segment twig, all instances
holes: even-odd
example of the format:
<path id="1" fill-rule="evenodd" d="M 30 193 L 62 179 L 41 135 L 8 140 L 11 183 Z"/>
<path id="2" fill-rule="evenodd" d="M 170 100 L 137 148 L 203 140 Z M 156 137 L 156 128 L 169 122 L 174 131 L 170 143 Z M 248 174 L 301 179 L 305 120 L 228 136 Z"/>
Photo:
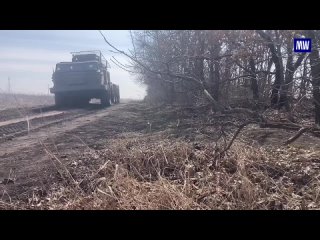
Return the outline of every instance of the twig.
<path id="1" fill-rule="evenodd" d="M 168 160 L 167 159 L 164 151 L 162 145 L 160 145 L 161 149 L 165 159 L 165 160 L 168 165 Z"/>
<path id="2" fill-rule="evenodd" d="M 106 168 L 107 164 L 111 161 L 109 160 L 107 160 L 97 171 L 91 178 L 92 179 L 97 175 L 101 172 L 99 171 L 101 171 Z"/>
<path id="3" fill-rule="evenodd" d="M 257 123 L 254 121 L 250 121 L 248 122 L 247 122 L 239 126 L 238 130 L 236 131 L 233 137 L 227 146 L 228 147 L 226 147 L 216 155 L 215 159 L 219 156 L 220 156 L 229 150 L 235 140 L 240 133 L 242 129 L 246 126 L 250 124 Z"/>
<path id="4" fill-rule="evenodd" d="M 97 191 L 103 194 L 116 200 L 119 201 L 118 198 L 115 197 L 110 194 L 107 193 L 98 188 L 97 187 Z"/>

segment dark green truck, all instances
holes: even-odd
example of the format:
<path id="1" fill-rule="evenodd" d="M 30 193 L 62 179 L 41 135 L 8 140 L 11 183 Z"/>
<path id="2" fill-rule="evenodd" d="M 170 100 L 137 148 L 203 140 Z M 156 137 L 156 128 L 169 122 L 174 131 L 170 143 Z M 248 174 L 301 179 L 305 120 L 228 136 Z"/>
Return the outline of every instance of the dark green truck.
<path id="1" fill-rule="evenodd" d="M 108 63 L 99 50 L 93 51 L 72 52 L 72 62 L 61 62 L 56 64 L 56 67 L 53 73 L 52 78 L 54 85 L 49 91 L 55 95 L 55 102 L 56 106 L 76 105 L 81 106 L 88 104 L 91 99 L 100 99 L 102 105 L 106 107 L 120 102 L 119 86 L 110 82 L 110 74 L 108 70 L 109 64 Z"/>

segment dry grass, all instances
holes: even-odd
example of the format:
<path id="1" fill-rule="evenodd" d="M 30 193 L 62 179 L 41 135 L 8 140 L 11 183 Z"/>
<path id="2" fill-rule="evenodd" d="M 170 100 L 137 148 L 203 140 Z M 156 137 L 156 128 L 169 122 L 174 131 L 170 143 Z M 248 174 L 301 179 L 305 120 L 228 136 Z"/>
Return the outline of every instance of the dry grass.
<path id="1" fill-rule="evenodd" d="M 52 192 L 42 204 L 33 204 L 41 208 L 60 209 L 310 209 L 319 208 L 319 193 L 320 187 L 318 176 L 298 175 L 302 168 L 299 164 L 280 161 L 282 156 L 268 153 L 266 149 L 252 147 L 242 141 L 236 141 L 227 155 L 217 160 L 213 160 L 215 155 L 214 144 L 204 144 L 200 146 L 182 141 L 159 140 L 158 135 L 144 136 L 131 134 L 124 139 L 111 141 L 107 149 L 88 154 L 93 154 L 91 160 L 96 159 L 95 170 L 89 170 L 85 168 L 85 163 L 77 165 L 77 169 L 82 169 L 88 174 L 78 183 L 82 190 L 81 192 L 70 184 Z"/>
<path id="2" fill-rule="evenodd" d="M 6 205 L 0 202 L 0 208 L 62 209 L 193 209 L 320 209 L 320 183 L 319 179 L 320 153 L 307 144 L 301 147 L 288 146 L 266 145 L 253 144 L 244 134 L 240 134 L 226 153 L 221 156 L 217 157 L 217 153 L 226 146 L 222 137 L 217 143 L 210 138 L 198 141 L 185 138 L 183 129 L 179 130 L 178 137 L 172 138 L 172 129 L 166 127 L 162 128 L 163 121 L 168 121 L 168 113 L 161 111 L 161 118 L 157 115 L 148 110 L 154 118 L 152 132 L 147 129 L 140 132 L 125 132 L 108 141 L 106 148 L 99 150 L 94 150 L 89 147 L 81 155 L 69 162 L 60 161 L 58 156 L 48 152 L 62 181 L 51 184 L 50 190 L 44 197 L 36 191 L 27 204 L 23 202 Z M 230 141 L 234 131 L 225 133 Z M 173 118 L 169 121 L 176 123 L 177 119 Z M 138 108 L 133 111 L 139 115 Z M 173 128 L 177 128 L 175 124 L 171 124 Z M 184 119 L 180 113 L 179 119 Z M 194 118 L 193 122 L 200 122 Z"/>
<path id="3" fill-rule="evenodd" d="M 42 105 L 50 105 L 54 104 L 54 98 L 50 95 L 36 95 L 8 93 L 1 93 L 0 91 L 0 110 L 2 110 L 12 108 L 19 108 L 32 107 Z"/>

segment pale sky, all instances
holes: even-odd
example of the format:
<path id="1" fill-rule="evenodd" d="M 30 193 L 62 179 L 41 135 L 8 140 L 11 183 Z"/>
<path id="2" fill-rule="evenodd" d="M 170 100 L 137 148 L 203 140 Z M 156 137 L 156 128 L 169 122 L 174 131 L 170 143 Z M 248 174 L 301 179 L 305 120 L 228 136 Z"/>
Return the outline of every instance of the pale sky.
<path id="1" fill-rule="evenodd" d="M 52 78 L 52 73 L 56 63 L 65 61 L 71 61 L 71 56 L 70 52 L 92 50 L 101 50 L 103 54 L 111 65 L 110 73 L 111 81 L 119 85 L 122 98 L 127 98 L 142 99 L 145 95 L 145 86 L 136 83 L 135 76 L 123 70 L 109 60 L 113 56 L 122 63 L 126 64 L 128 59 L 122 55 L 111 52 L 111 48 L 106 44 L 98 31 L 94 30 L 0 30 L 0 92 L 8 91 L 8 78 L 10 78 L 11 88 L 11 92 L 37 94 L 48 94 L 48 86 L 53 87 Z M 118 48 L 125 51 L 132 48 L 129 30 L 104 30 L 103 32 L 109 41 Z"/>

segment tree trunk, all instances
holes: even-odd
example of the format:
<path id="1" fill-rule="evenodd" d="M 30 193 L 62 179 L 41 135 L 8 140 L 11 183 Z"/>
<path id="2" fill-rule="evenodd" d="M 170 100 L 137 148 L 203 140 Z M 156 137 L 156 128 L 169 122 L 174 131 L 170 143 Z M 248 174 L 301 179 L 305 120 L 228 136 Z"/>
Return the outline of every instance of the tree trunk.
<path id="1" fill-rule="evenodd" d="M 284 105 L 287 111 L 290 111 L 290 105 L 293 99 L 292 90 L 294 73 L 301 64 L 304 58 L 305 54 L 300 55 L 295 63 L 293 63 L 293 56 L 292 49 L 293 43 L 292 39 L 288 39 L 287 48 L 288 54 L 286 70 L 285 75 L 285 80 L 281 94 L 283 95 L 280 97 L 282 101 L 281 105 Z"/>
<path id="2" fill-rule="evenodd" d="M 258 84 L 256 74 L 256 69 L 254 59 L 251 57 L 249 61 L 250 69 L 252 74 L 251 77 L 251 89 L 253 94 L 253 98 L 254 100 L 258 100 L 259 99 L 259 95 Z"/>
<path id="3" fill-rule="evenodd" d="M 293 41 L 288 41 L 287 46 L 288 55 L 286 67 L 284 83 L 281 93 L 280 100 L 281 98 L 281 105 L 285 106 L 286 110 L 289 111 L 290 109 L 290 101 L 288 95 L 289 85 L 293 85 L 292 84 L 294 73 L 292 49 L 292 44 L 290 47 L 290 43 Z"/>
<path id="4" fill-rule="evenodd" d="M 312 51 L 310 54 L 311 75 L 312 79 L 313 94 L 313 98 L 315 106 L 315 123 L 319 125 L 320 125 L 320 61 L 319 52 L 317 48 L 318 47 L 317 40 L 315 36 L 315 32 L 312 30 L 308 30 L 310 31 L 307 31 L 308 36 L 312 39 Z"/>
<path id="5" fill-rule="evenodd" d="M 210 63 L 210 81 L 211 91 L 214 99 L 217 101 L 219 100 L 220 81 L 220 61 L 218 60 L 211 60 Z M 212 59 L 218 56 L 220 52 L 220 45 L 216 45 L 210 48 L 210 56 Z"/>
<path id="6" fill-rule="evenodd" d="M 300 87 L 299 94 L 299 98 L 301 98 L 305 96 L 306 94 L 306 90 L 307 90 L 306 86 L 307 76 L 307 60 L 305 60 L 304 63 L 303 67 L 303 71 Z"/>
<path id="7" fill-rule="evenodd" d="M 220 79 L 222 80 L 220 86 L 221 91 L 224 97 L 223 96 L 223 100 L 228 106 L 229 102 L 229 97 L 230 91 L 229 93 L 230 82 L 229 78 L 230 79 L 232 75 L 231 72 L 232 62 L 231 58 L 227 58 L 225 61 L 225 67 L 223 79 L 224 80 Z"/>
<path id="8" fill-rule="evenodd" d="M 271 52 L 271 56 L 272 60 L 275 65 L 275 80 L 272 88 L 271 97 L 271 107 L 275 107 L 279 108 L 281 107 L 280 102 L 280 94 L 282 86 L 284 82 L 284 73 L 282 61 L 281 52 L 278 52 L 276 47 L 270 36 L 264 32 L 260 30 L 257 31 L 260 36 L 267 41 L 267 45 Z M 285 93 L 283 93 L 281 98 L 285 97 Z"/>
<path id="9" fill-rule="evenodd" d="M 202 58 L 200 58 L 195 61 L 195 72 L 197 77 L 203 82 L 204 80 L 204 59 Z M 203 36 L 202 35 L 201 31 L 197 31 L 197 37 L 199 42 L 199 46 L 197 46 L 197 54 L 198 56 L 202 56 L 204 55 L 205 45 L 205 40 Z"/>

